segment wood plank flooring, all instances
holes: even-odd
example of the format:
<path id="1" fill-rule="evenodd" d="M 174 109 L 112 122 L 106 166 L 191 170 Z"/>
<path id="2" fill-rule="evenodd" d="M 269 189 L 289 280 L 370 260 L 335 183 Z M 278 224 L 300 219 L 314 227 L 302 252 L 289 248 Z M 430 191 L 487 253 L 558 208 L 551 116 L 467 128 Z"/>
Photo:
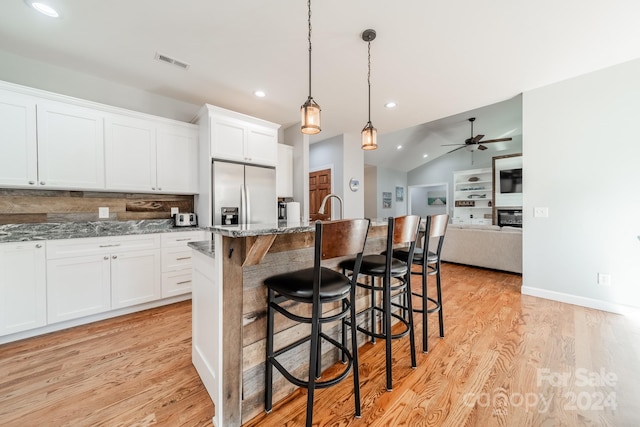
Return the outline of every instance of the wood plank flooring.
<path id="1" fill-rule="evenodd" d="M 365 345 L 360 353 L 361 365 L 362 419 L 353 418 L 352 380 L 315 393 L 314 425 L 328 426 L 640 426 L 640 325 L 632 318 L 520 295 L 521 276 L 450 264 L 443 267 L 445 338 L 438 337 L 437 315 L 430 315 L 429 353 L 418 353 L 418 369 L 410 369 L 407 337 L 393 343 L 394 390 L 385 392 L 383 343 Z M 191 363 L 191 304 L 184 302 L 0 346 L 0 426 L 210 426 L 214 408 Z M 275 407 L 271 414 L 260 414 L 245 426 L 303 426 L 307 393 L 300 390 Z M 421 349 L 421 325 L 417 322 L 416 341 Z"/>

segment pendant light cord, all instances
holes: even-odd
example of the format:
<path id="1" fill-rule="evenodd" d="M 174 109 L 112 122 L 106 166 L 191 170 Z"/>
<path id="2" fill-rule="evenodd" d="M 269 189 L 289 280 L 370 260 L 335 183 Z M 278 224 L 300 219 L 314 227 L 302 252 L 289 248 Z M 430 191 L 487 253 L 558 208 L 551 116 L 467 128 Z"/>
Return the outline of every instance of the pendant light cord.
<path id="1" fill-rule="evenodd" d="M 309 54 L 309 99 L 311 99 L 311 62 L 312 52 L 311 35 L 312 31 L 311 20 L 311 0 L 308 0 L 308 32 Z"/>
<path id="2" fill-rule="evenodd" d="M 367 78 L 368 84 L 368 96 L 369 100 L 368 105 L 368 122 L 371 123 L 371 84 L 370 80 L 371 72 L 371 43 L 369 40 L 368 45 L 368 74 Z"/>

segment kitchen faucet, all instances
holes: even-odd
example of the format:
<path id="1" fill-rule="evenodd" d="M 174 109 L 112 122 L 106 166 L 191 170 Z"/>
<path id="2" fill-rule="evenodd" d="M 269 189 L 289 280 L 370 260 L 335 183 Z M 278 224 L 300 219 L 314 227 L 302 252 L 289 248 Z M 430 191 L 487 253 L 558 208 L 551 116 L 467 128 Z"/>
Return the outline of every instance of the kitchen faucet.
<path id="1" fill-rule="evenodd" d="M 318 211 L 318 214 L 324 214 L 324 211 L 326 203 L 328 199 L 333 197 L 338 199 L 340 202 L 340 219 L 344 219 L 343 202 L 342 198 L 339 195 L 331 193 L 324 197 L 324 198 L 321 203 L 320 207 Z"/>

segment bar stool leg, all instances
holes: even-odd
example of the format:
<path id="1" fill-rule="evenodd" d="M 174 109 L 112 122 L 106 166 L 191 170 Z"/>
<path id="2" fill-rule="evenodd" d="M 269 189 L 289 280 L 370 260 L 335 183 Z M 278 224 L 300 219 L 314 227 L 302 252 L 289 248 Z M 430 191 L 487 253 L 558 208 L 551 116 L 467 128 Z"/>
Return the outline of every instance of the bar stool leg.
<path id="1" fill-rule="evenodd" d="M 392 338 L 391 329 L 391 293 L 390 278 L 385 276 L 383 285 L 384 289 L 383 293 L 384 321 L 384 329 L 386 348 L 386 384 L 387 391 L 392 391 L 392 373 L 391 342 Z"/>
<path id="2" fill-rule="evenodd" d="M 423 352 L 426 353 L 428 352 L 428 309 L 427 286 L 428 268 L 427 263 L 425 259 L 421 266 L 422 270 L 422 303 L 423 337 Z"/>
<path id="3" fill-rule="evenodd" d="M 411 302 L 411 291 L 410 284 L 411 272 L 409 268 L 405 277 L 406 283 L 403 299 L 405 302 L 403 309 L 403 313 L 408 312 L 408 316 L 407 316 L 410 330 L 410 341 L 411 361 L 411 365 L 414 370 L 417 366 L 414 327 L 413 310 Z"/>
<path id="4" fill-rule="evenodd" d="M 353 367 L 354 389 L 355 411 L 355 416 L 359 419 L 361 416 L 360 386 L 359 379 L 359 364 L 358 353 L 357 330 L 355 324 L 355 320 L 352 320 L 351 331 L 352 351 Z M 356 309 L 355 305 L 356 295 L 356 290 L 354 285 L 351 290 L 350 301 L 351 318 L 356 319 Z"/>
<path id="5" fill-rule="evenodd" d="M 267 334 L 265 370 L 265 412 L 269 414 L 272 410 L 272 391 L 273 365 L 271 361 L 273 354 L 274 319 L 274 311 L 270 305 L 274 298 L 274 291 L 270 289 L 268 290 L 267 311 Z"/>
<path id="6" fill-rule="evenodd" d="M 370 313 L 371 321 L 371 332 L 375 334 L 376 328 L 376 310 L 373 308 L 376 307 L 375 296 L 376 293 L 373 289 L 369 292 L 371 292 L 371 308 L 372 308 Z M 371 276 L 369 278 L 369 282 L 372 287 L 375 283 L 375 277 Z M 371 341 L 374 345 L 376 342 L 376 338 L 372 334 L 371 339 Z"/>
<path id="7" fill-rule="evenodd" d="M 440 260 L 438 260 L 437 265 L 437 274 L 436 278 L 437 290 L 437 299 L 439 306 L 439 310 L 438 314 L 439 318 L 439 327 L 440 337 L 444 337 L 443 309 L 442 299 L 441 286 Z"/>
<path id="8" fill-rule="evenodd" d="M 317 377 L 317 373 L 319 341 L 319 329 L 320 308 L 319 304 L 314 303 L 312 307 L 311 339 L 310 344 L 309 378 L 308 379 L 308 395 L 306 413 L 306 427 L 312 427 L 313 406 L 315 387 L 315 381 Z"/>

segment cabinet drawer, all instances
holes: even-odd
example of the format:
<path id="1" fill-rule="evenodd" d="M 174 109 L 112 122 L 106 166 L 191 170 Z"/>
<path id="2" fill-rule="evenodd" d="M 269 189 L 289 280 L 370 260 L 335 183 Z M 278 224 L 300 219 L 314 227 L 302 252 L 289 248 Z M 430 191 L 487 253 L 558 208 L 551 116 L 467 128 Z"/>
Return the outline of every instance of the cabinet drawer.
<path id="1" fill-rule="evenodd" d="M 163 248 L 161 252 L 162 260 L 162 272 L 190 269 L 192 261 L 192 250 L 187 247 L 175 247 L 171 248 Z"/>
<path id="2" fill-rule="evenodd" d="M 194 231 L 176 232 L 167 233 L 163 233 L 161 237 L 161 243 L 163 248 L 170 247 L 187 247 L 187 243 L 197 241 L 207 240 L 206 232 L 199 230 Z"/>
<path id="3" fill-rule="evenodd" d="M 190 267 L 186 270 L 164 272 L 162 275 L 162 297 L 165 298 L 172 296 L 191 292 L 192 284 L 192 271 Z"/>
<path id="4" fill-rule="evenodd" d="M 121 252 L 136 250 L 156 249 L 160 247 L 160 234 L 150 234 L 148 235 L 122 236 L 114 237 L 84 238 L 74 239 L 54 240 L 47 242 L 47 258 L 52 259 L 100 254 L 104 253 Z"/>

